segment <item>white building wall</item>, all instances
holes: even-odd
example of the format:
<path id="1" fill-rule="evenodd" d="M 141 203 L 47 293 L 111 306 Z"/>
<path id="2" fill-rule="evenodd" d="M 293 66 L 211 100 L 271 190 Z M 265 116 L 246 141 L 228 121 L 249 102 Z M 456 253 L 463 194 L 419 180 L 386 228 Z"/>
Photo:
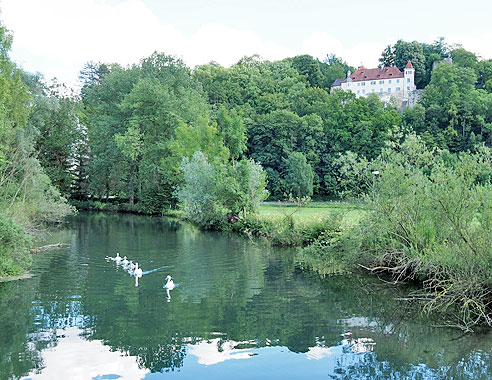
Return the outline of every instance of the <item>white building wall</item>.
<path id="1" fill-rule="evenodd" d="M 357 97 L 363 96 L 367 96 L 372 93 L 382 94 L 385 93 L 393 94 L 404 91 L 405 78 L 394 78 L 390 79 L 381 79 L 370 81 L 346 82 L 341 84 L 341 88 L 346 91 L 351 91 L 356 94 Z"/>
<path id="2" fill-rule="evenodd" d="M 390 98 L 393 94 L 398 98 L 408 99 L 409 92 L 415 91 L 416 87 L 414 81 L 414 69 L 404 69 L 404 78 L 379 79 L 375 80 L 352 82 L 354 81 L 348 81 L 341 84 L 341 89 L 345 91 L 350 91 L 356 94 L 357 97 L 364 96 L 366 97 L 372 93 L 376 93 L 382 98 Z"/>

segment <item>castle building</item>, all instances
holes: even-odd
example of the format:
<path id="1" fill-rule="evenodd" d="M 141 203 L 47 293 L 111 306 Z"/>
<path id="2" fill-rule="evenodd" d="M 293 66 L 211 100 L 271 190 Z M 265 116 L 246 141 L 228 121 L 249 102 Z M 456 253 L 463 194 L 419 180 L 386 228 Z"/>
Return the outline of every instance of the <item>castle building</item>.
<path id="1" fill-rule="evenodd" d="M 384 101 L 389 101 L 392 97 L 401 102 L 408 100 L 410 95 L 416 90 L 415 81 L 415 70 L 409 60 L 402 73 L 396 66 L 379 68 L 367 69 L 362 65 L 353 73 L 348 72 L 346 79 L 338 79 L 331 85 L 331 90 L 340 89 L 353 92 L 358 97 L 366 97 L 372 94 L 376 94 Z"/>

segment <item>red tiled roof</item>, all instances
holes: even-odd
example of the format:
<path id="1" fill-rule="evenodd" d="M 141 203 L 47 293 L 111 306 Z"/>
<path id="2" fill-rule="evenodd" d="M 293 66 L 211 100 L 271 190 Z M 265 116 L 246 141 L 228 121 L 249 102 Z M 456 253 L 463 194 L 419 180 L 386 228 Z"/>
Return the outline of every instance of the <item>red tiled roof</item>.
<path id="1" fill-rule="evenodd" d="M 362 66 L 349 76 L 351 77 L 353 82 L 362 81 L 398 78 L 403 78 L 404 74 L 395 66 L 391 67 L 378 68 L 372 69 L 367 69 Z M 346 78 L 344 84 L 347 80 Z"/>
<path id="2" fill-rule="evenodd" d="M 411 68 L 413 68 L 413 66 L 410 60 L 409 60 L 405 67 L 406 69 Z"/>

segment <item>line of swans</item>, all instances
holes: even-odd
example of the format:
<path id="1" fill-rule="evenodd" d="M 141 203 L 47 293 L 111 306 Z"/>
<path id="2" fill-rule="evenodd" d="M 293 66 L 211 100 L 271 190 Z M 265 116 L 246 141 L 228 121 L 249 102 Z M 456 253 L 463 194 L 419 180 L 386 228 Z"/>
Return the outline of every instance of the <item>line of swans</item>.
<path id="1" fill-rule="evenodd" d="M 114 261 L 117 265 L 122 265 L 123 267 L 130 275 L 135 277 L 135 286 L 138 286 L 138 279 L 142 277 L 143 273 L 142 269 L 139 265 L 137 261 L 135 264 L 132 260 L 128 260 L 126 255 L 122 258 L 118 251 L 115 257 L 106 257 L 106 260 Z M 174 283 L 173 279 L 169 274 L 166 278 L 166 284 L 162 287 L 166 289 L 168 303 L 171 298 L 169 292 L 179 285 Z M 164 266 L 159 268 L 145 272 L 147 274 L 155 271 L 159 269 L 167 267 L 168 266 Z"/>
<path id="2" fill-rule="evenodd" d="M 115 257 L 110 257 L 106 258 L 109 259 L 113 261 L 118 265 L 122 265 L 125 270 L 131 275 L 137 277 L 141 277 L 143 273 L 142 268 L 140 268 L 138 262 L 134 263 L 133 262 L 132 260 L 128 260 L 127 257 L 128 256 L 120 257 L 119 252 L 117 252 Z"/>

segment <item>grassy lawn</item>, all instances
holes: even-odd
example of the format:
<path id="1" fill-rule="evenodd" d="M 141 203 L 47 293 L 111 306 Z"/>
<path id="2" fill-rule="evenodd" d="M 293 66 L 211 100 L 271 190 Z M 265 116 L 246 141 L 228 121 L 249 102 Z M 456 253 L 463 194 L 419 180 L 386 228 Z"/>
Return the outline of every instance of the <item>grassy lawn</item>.
<path id="1" fill-rule="evenodd" d="M 365 212 L 364 205 L 358 204 L 339 202 L 316 202 L 307 205 L 299 209 L 294 215 L 295 220 L 299 222 L 309 223 L 309 222 L 321 219 L 322 217 L 336 213 L 344 213 L 344 223 L 351 225 L 355 224 L 358 222 Z M 296 210 L 296 206 L 281 204 L 264 204 L 260 206 L 260 218 L 271 219 L 280 219 L 292 213 Z"/>

